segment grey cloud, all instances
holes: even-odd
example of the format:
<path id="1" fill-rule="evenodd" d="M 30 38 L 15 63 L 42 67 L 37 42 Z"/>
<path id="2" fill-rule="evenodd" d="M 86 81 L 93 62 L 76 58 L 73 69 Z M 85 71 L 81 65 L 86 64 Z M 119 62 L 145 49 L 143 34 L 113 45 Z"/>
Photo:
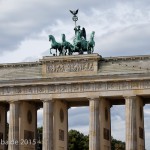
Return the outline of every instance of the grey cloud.
<path id="1" fill-rule="evenodd" d="M 76 115 L 83 113 L 87 113 L 89 109 L 89 107 L 78 107 L 74 108 L 70 108 L 69 110 L 69 114 L 73 116 Z"/>
<path id="2" fill-rule="evenodd" d="M 115 106 L 115 104 L 111 109 L 111 120 L 114 121 L 116 121 L 114 120 L 118 117 L 121 119 L 119 120 L 124 120 L 125 118 L 125 105 L 119 105 Z"/>
<path id="3" fill-rule="evenodd" d="M 115 106 L 115 104 L 111 109 L 111 124 L 112 136 L 117 139 L 119 139 L 123 141 L 125 141 L 125 106 L 123 105 L 119 105 Z"/>
<path id="4" fill-rule="evenodd" d="M 84 108 L 80 107 L 82 108 L 69 109 L 69 122 L 68 120 L 69 124 L 69 127 L 72 128 L 78 126 L 84 126 L 89 125 L 89 108 L 87 107 L 82 107 Z"/>
<path id="5" fill-rule="evenodd" d="M 104 36 L 99 39 L 100 41 L 97 46 L 97 47 L 101 47 L 101 51 L 102 50 L 100 53 L 104 56 L 109 56 L 126 55 L 141 55 L 139 54 L 145 55 L 150 53 L 150 46 L 149 42 L 150 36 L 149 24 L 142 24 L 144 25 L 140 25 L 129 27 L 120 31 L 117 31 Z"/>
<path id="6" fill-rule="evenodd" d="M 82 22 L 82 20 L 88 20 L 91 16 L 93 12 L 92 13 L 93 8 L 99 10 L 103 12 L 103 11 L 111 9 L 115 9 L 115 6 L 119 4 L 125 4 L 121 2 L 123 1 L 112 0 L 111 2 L 107 0 L 105 1 L 101 1 L 93 0 L 95 1 L 88 0 L 78 1 L 80 0 L 75 1 L 71 1 L 67 0 L 66 2 L 54 1 L 50 1 L 46 0 L 42 1 L 31 1 L 33 2 L 26 0 L 28 1 L 17 2 L 16 4 L 12 2 L 12 9 L 9 5 L 9 10 L 6 5 L 0 15 L 0 31 L 1 35 L 0 42 L 1 48 L 0 46 L 0 51 L 11 51 L 16 49 L 23 40 L 32 35 L 40 32 L 44 29 L 45 29 L 49 26 L 53 25 L 56 21 L 57 19 L 61 19 L 65 22 L 68 20 L 72 21 L 71 20 L 71 14 L 69 13 L 69 9 L 74 9 L 72 10 L 79 8 L 80 12 L 84 12 L 87 16 L 86 18 L 80 18 L 80 22 Z M 135 3 L 137 7 L 142 5 L 135 1 L 136 2 L 131 3 L 132 5 Z M 143 6 L 147 7 L 144 2 L 143 1 Z M 96 23 L 97 19 L 98 18 L 94 18 Z M 5 3 L 4 0 L 3 3 Z M 93 22 L 90 23 L 93 24 Z"/>

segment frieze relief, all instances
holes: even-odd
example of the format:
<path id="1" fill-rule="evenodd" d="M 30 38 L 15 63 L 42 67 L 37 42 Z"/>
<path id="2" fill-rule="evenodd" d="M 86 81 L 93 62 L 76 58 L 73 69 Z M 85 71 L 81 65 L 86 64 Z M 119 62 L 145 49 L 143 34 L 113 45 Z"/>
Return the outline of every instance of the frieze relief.
<path id="1" fill-rule="evenodd" d="M 46 64 L 46 72 L 49 73 L 60 73 L 71 72 L 75 72 L 90 71 L 94 71 L 94 61 L 88 60 L 81 60 L 83 61 L 79 60 L 81 61 L 68 61 L 70 62 L 66 61 L 54 62 L 50 62 Z"/>
<path id="2" fill-rule="evenodd" d="M 69 84 L 45 85 L 32 86 L 16 87 L 1 87 L 0 90 L 0 95 L 10 95 L 31 94 L 38 94 L 51 93 L 49 94 L 58 93 L 75 93 L 95 91 L 113 91 L 138 89 L 150 89 L 150 81 L 123 81 L 121 82 L 106 82 L 88 83 L 77 83 Z"/>

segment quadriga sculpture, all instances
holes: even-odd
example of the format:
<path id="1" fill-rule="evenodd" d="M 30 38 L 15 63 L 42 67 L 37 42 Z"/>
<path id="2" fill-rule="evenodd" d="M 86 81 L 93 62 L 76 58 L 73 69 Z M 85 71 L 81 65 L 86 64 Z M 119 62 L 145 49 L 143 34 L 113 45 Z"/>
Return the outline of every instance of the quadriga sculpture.
<path id="1" fill-rule="evenodd" d="M 53 42 L 51 44 L 50 53 L 51 55 L 51 49 L 55 49 L 56 51 L 56 57 L 57 55 L 57 50 L 59 51 L 59 55 L 71 55 L 76 52 L 80 54 L 84 54 L 82 53 L 87 52 L 89 54 L 93 53 L 95 44 L 94 38 L 95 32 L 93 31 L 90 36 L 90 40 L 88 42 L 86 39 L 86 33 L 84 28 L 81 30 L 79 30 L 79 26 L 76 30 L 75 28 L 75 37 L 73 41 L 73 44 L 69 43 L 71 42 L 66 41 L 66 37 L 65 34 L 62 34 L 62 43 L 60 43 L 56 42 L 56 41 L 53 35 L 49 35 L 49 41 Z"/>
<path id="2" fill-rule="evenodd" d="M 76 52 L 80 54 L 84 54 L 82 53 L 87 52 L 89 54 L 93 53 L 94 51 L 95 42 L 94 39 L 95 32 L 93 30 L 90 36 L 90 40 L 88 42 L 86 39 L 86 31 L 84 27 L 83 27 L 81 31 L 79 24 L 77 27 L 76 24 L 76 23 L 78 19 L 77 15 L 79 10 L 78 9 L 75 11 L 70 10 L 70 11 L 73 16 L 72 18 L 75 23 L 75 29 L 74 27 L 75 33 L 75 37 L 73 41 L 73 44 L 69 43 L 71 42 L 66 41 L 66 37 L 65 34 L 62 34 L 62 43 L 60 43 L 56 42 L 56 41 L 53 35 L 49 35 L 49 41 L 53 42 L 51 44 L 50 52 L 51 54 L 51 49 L 55 49 L 56 51 L 56 57 L 57 55 L 57 50 L 59 51 L 59 55 L 71 55 Z"/>

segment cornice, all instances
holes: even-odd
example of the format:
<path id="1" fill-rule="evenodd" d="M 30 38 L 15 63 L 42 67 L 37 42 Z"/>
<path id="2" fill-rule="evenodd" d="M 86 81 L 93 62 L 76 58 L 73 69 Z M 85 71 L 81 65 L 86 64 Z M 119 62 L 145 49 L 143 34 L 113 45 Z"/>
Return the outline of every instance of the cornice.
<path id="1" fill-rule="evenodd" d="M 99 61 L 103 60 L 101 61 L 117 61 L 122 60 L 126 61 L 131 60 L 148 60 L 146 59 L 150 60 L 150 55 L 137 55 L 133 56 L 124 56 L 110 57 L 105 57 Z"/>
<path id="2" fill-rule="evenodd" d="M 5 68 L 13 68 L 22 67 L 26 67 L 35 66 L 42 65 L 41 62 L 37 62 L 39 61 L 35 62 L 28 62 L 16 63 L 12 63 L 0 64 L 0 69 Z"/>
<path id="3" fill-rule="evenodd" d="M 82 76 L 66 77 L 62 77 L 44 78 L 40 78 L 28 79 L 6 80 L 0 81 L 0 87 L 7 86 L 13 87 L 16 86 L 27 86 L 42 85 L 46 85 L 53 84 L 57 85 L 62 84 L 82 83 L 86 83 L 103 82 L 113 82 L 130 81 L 137 81 L 150 80 L 150 72 L 148 73 L 138 74 L 138 73 L 119 75 L 100 75 Z"/>

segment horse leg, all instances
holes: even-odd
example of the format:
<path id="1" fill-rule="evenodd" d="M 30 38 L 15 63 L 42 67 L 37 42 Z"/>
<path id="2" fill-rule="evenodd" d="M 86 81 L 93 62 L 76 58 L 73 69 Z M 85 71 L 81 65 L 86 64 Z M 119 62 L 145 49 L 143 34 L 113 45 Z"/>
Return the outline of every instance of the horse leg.
<path id="1" fill-rule="evenodd" d="M 72 53 L 73 53 L 71 48 L 72 47 L 68 48 L 68 55 L 72 55 Z"/>
<path id="2" fill-rule="evenodd" d="M 65 57 L 67 54 L 67 49 L 65 52 Z"/>
<path id="3" fill-rule="evenodd" d="M 52 54 L 51 49 L 53 48 L 50 48 L 50 54 Z"/>
<path id="4" fill-rule="evenodd" d="M 62 49 L 62 54 L 63 56 L 67 54 L 66 53 L 67 51 L 65 45 Z"/>
<path id="5" fill-rule="evenodd" d="M 92 47 L 91 53 L 95 52 L 94 51 L 94 47 Z"/>
<path id="6" fill-rule="evenodd" d="M 56 50 L 56 57 L 57 55 L 57 48 Z"/>

